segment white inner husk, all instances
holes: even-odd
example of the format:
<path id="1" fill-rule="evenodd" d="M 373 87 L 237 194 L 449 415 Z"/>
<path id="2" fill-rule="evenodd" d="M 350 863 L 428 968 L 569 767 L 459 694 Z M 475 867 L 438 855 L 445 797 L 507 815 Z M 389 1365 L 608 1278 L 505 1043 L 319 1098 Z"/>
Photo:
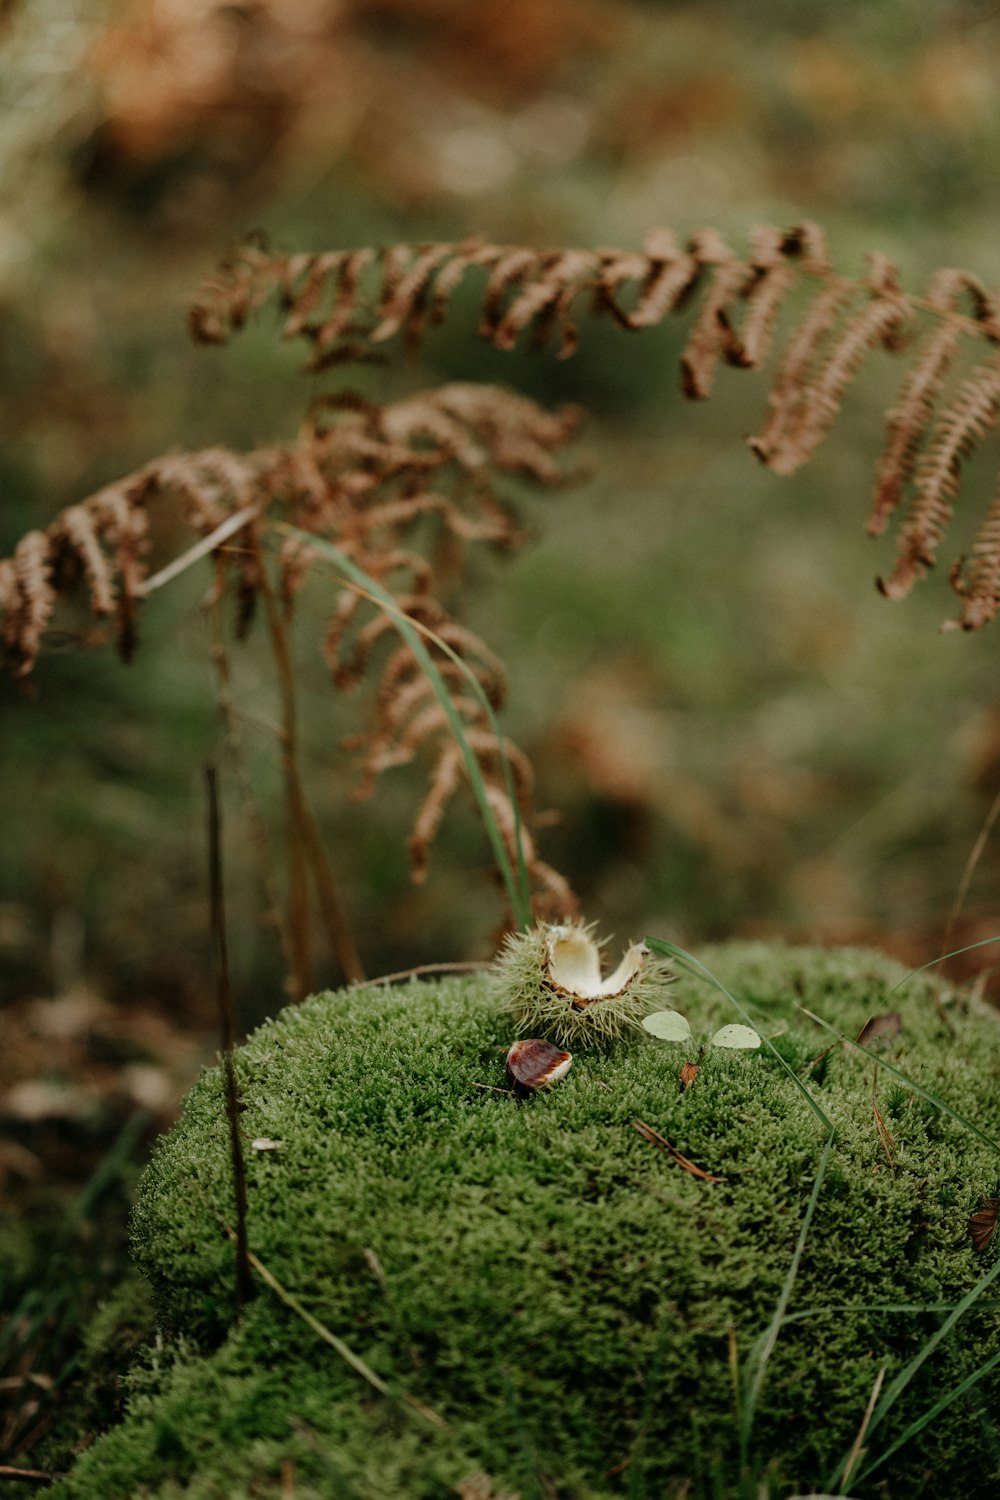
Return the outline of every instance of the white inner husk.
<path id="1" fill-rule="evenodd" d="M 549 978 L 560 988 L 582 999 L 594 1000 L 616 996 L 626 988 L 641 970 L 648 951 L 643 944 L 631 944 L 615 971 L 605 979 L 601 978 L 599 949 L 589 933 L 580 927 L 566 925 L 551 927 L 546 934 Z"/>

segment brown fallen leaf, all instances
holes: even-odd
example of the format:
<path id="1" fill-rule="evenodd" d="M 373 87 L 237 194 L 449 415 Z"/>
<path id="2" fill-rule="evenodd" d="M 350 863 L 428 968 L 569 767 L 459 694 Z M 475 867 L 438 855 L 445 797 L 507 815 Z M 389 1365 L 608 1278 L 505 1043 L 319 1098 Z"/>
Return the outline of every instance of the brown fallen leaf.
<path id="1" fill-rule="evenodd" d="M 686 1171 L 700 1180 L 720 1182 L 725 1179 L 709 1173 L 692 1162 L 652 1127 L 640 1120 L 632 1120 L 633 1127 L 647 1140 L 667 1152 L 676 1163 Z"/>
<path id="2" fill-rule="evenodd" d="M 972 1240 L 974 1252 L 981 1253 L 986 1250 L 994 1237 L 1000 1215 L 1000 1198 L 993 1197 L 986 1200 L 985 1206 L 967 1219 L 966 1229 Z"/>
<path id="3" fill-rule="evenodd" d="M 688 1062 L 686 1062 L 682 1067 L 679 1074 L 679 1079 L 683 1090 L 687 1090 L 692 1085 L 700 1070 L 700 1065 Z"/>
<path id="4" fill-rule="evenodd" d="M 897 1011 L 872 1017 L 865 1023 L 858 1034 L 856 1041 L 862 1045 L 868 1045 L 873 1041 L 880 1038 L 890 1041 L 900 1034 L 902 1027 L 901 1015 Z"/>

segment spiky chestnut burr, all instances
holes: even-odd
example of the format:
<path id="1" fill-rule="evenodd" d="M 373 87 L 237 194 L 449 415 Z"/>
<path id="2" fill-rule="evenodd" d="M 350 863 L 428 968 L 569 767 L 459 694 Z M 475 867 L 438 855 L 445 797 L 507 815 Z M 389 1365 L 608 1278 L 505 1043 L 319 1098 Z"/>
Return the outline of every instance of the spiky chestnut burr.
<path id="1" fill-rule="evenodd" d="M 671 976 L 665 962 L 641 944 L 630 945 L 617 969 L 605 979 L 601 975 L 600 948 L 593 936 L 593 927 L 580 921 L 557 925 L 541 924 L 529 932 L 509 935 L 492 971 L 493 988 L 502 1006 L 510 1013 L 519 1032 L 546 1037 L 561 1047 L 607 1046 L 639 1031 L 645 1015 L 664 1006 Z"/>

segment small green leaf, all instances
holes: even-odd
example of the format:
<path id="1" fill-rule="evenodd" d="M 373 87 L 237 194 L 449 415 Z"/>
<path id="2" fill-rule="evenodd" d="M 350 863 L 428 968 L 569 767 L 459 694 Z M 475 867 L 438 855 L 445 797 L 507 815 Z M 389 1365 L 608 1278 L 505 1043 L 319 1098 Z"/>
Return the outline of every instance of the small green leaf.
<path id="1" fill-rule="evenodd" d="M 645 1030 L 658 1039 L 670 1042 L 683 1042 L 689 1040 L 691 1036 L 690 1024 L 684 1016 L 672 1010 L 663 1010 L 647 1016 L 642 1023 Z"/>
<path id="2" fill-rule="evenodd" d="M 717 1031 L 711 1039 L 711 1045 L 735 1049 L 754 1049 L 761 1047 L 761 1038 L 757 1031 L 747 1026 L 738 1024 L 727 1024 Z"/>

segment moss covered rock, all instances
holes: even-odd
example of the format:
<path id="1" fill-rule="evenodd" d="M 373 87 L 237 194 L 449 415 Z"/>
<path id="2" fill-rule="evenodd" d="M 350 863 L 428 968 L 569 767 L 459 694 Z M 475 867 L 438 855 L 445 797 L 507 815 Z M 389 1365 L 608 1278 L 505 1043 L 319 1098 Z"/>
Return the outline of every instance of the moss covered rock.
<path id="1" fill-rule="evenodd" d="M 264 1137 L 281 1147 L 248 1151 L 250 1248 L 301 1308 L 298 1312 L 263 1281 L 240 1323 L 233 1320 L 233 1248 L 219 1224 L 233 1215 L 226 1122 L 218 1070 L 205 1074 L 146 1172 L 134 1218 L 135 1255 L 151 1283 L 168 1345 L 134 1375 L 126 1419 L 84 1454 L 59 1497 L 279 1495 L 311 1497 L 543 1497 L 784 1495 L 828 1487 L 855 1439 L 880 1371 L 883 1393 L 922 1349 L 928 1356 L 873 1427 L 857 1476 L 1000 1347 L 991 1285 L 932 1346 L 952 1308 L 997 1268 L 997 1245 L 975 1253 L 965 1223 L 998 1188 L 999 1156 L 984 1137 L 928 1101 L 931 1093 L 991 1137 L 999 1136 L 1000 1025 L 995 1015 L 956 999 L 944 1022 L 921 978 L 890 994 L 904 972 L 876 954 L 731 946 L 703 957 L 746 1001 L 756 1022 L 837 1128 L 780 1327 L 772 1323 L 795 1257 L 826 1141 L 821 1121 L 774 1055 L 638 1041 L 605 1055 L 578 1054 L 568 1077 L 547 1093 L 519 1102 L 502 1091 L 509 1026 L 478 978 L 319 995 L 262 1027 L 237 1056 L 245 1143 Z M 995 1426 L 1000 1369 L 966 1388 L 849 1493 L 901 1497 L 995 1494 L 1000 1453 Z M 925 1094 L 823 1032 L 798 1007 L 802 1003 L 851 1036 L 873 1015 L 899 1010 L 903 1030 L 870 1043 Z M 670 996 L 701 1038 L 736 1015 L 717 991 L 680 977 Z M 309 1325 L 303 1310 L 358 1354 L 391 1392 L 380 1395 Z M 775 1332 L 741 1461 L 740 1432 L 768 1328 Z M 706 1175 L 697 1175 L 634 1128 L 642 1120 Z M 689 1088 L 678 1081 L 683 1062 L 701 1062 Z M 429 1407 L 448 1427 L 435 1426 L 412 1402 Z"/>

